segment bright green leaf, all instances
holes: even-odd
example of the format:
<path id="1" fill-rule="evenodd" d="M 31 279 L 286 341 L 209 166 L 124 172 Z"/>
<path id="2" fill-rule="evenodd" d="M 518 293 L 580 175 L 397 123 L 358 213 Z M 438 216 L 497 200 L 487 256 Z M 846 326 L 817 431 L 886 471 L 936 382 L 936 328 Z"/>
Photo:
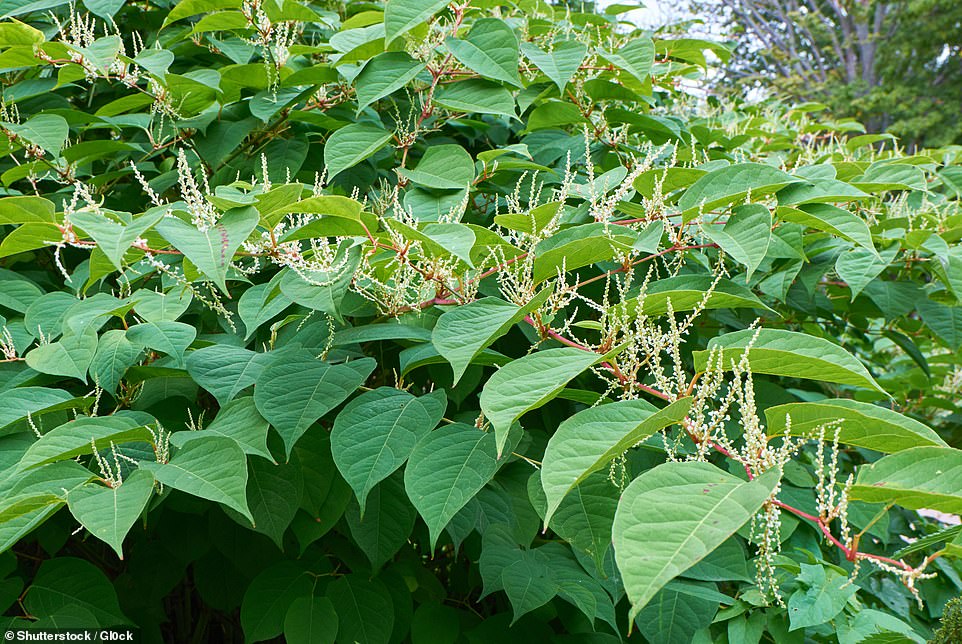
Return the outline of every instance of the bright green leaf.
<path id="1" fill-rule="evenodd" d="M 499 459 L 507 439 L 509 429 L 523 414 L 544 404 L 556 396 L 572 380 L 589 367 L 601 361 L 602 355 L 571 347 L 564 347 L 537 352 L 511 362 L 500 369 L 486 382 L 480 395 L 480 406 L 485 416 L 493 425 L 497 442 Z"/>
<path id="2" fill-rule="evenodd" d="M 355 492 L 361 509 L 360 515 L 364 519 L 367 495 L 375 485 L 389 476 L 407 460 L 418 441 L 435 427 L 443 415 L 447 403 L 443 390 L 418 398 L 408 392 L 386 387 L 382 387 L 356 397 L 338 414 L 331 432 L 331 448 L 335 463 L 343 476 Z"/>
<path id="3" fill-rule="evenodd" d="M 142 462 L 140 466 L 149 470 L 158 482 L 191 495 L 220 503 L 240 513 L 253 523 L 253 518 L 248 507 L 246 492 L 248 477 L 247 463 L 245 454 L 233 439 L 212 435 L 188 443 L 177 451 L 167 463 Z"/>
<path id="4" fill-rule="evenodd" d="M 546 524 L 550 522 L 552 516 L 566 495 L 592 473 L 608 466 L 611 461 L 659 430 L 682 421 L 690 410 L 692 398 L 683 398 L 660 410 L 642 400 L 627 400 L 586 409 L 564 420 L 549 440 L 545 453 L 540 480 L 547 498 Z"/>
<path id="5" fill-rule="evenodd" d="M 709 351 L 716 347 L 719 353 L 722 369 L 729 370 L 742 359 L 743 354 L 748 353 L 748 363 L 754 373 L 798 378 L 863 387 L 885 393 L 861 362 L 842 348 L 828 340 L 798 332 L 773 329 L 762 329 L 757 331 L 749 329 L 719 336 L 709 341 L 708 350 L 694 352 L 695 368 L 702 372 L 708 367 Z"/>
<path id="6" fill-rule="evenodd" d="M 629 619 L 633 620 L 638 613 L 665 584 L 705 557 L 732 535 L 758 511 L 774 490 L 780 474 L 775 469 L 749 483 L 707 463 L 689 461 L 665 463 L 647 471 L 633 481 L 624 492 L 615 517 L 613 532 L 615 555 L 631 605 Z"/>
<path id="7" fill-rule="evenodd" d="M 765 413 L 768 426 L 767 431 L 770 436 L 784 435 L 790 417 L 790 434 L 796 436 L 812 436 L 821 425 L 826 427 L 825 440 L 833 440 L 837 426 L 839 443 L 890 453 L 921 446 L 947 446 L 941 437 L 924 424 L 888 408 L 848 399 L 827 399 L 814 402 L 792 403 L 766 408 Z"/>

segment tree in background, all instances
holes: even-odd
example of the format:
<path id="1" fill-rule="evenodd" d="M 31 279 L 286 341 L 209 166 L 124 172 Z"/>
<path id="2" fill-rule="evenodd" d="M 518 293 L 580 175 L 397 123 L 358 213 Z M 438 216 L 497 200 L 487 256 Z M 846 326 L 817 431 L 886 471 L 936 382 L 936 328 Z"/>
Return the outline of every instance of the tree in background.
<path id="1" fill-rule="evenodd" d="M 901 137 L 908 146 L 939 146 L 962 140 L 962 82 L 962 4 L 951 0 L 902 0 L 898 1 L 862 0 L 695 0 L 688 9 L 696 16 L 716 16 L 725 34 L 736 39 L 739 54 L 730 61 L 725 81 L 751 88 L 767 88 L 796 100 L 818 100 L 826 103 L 839 115 L 856 116 L 872 131 L 887 130 Z"/>

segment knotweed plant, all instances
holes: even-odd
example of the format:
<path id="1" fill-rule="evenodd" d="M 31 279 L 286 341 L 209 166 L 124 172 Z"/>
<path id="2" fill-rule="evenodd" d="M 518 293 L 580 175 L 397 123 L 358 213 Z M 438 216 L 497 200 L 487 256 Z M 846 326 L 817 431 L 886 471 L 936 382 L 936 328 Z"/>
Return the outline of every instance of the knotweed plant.
<path id="1" fill-rule="evenodd" d="M 706 70 L 706 52 L 727 53 L 718 43 L 634 30 L 611 5 L 605 12 L 548 4 L 246 2 L 219 5 L 185 2 L 23 5 L 1 21 L 0 188 L 0 599 L 8 631 L 66 623 L 101 629 L 130 623 L 157 641 L 268 640 L 385 643 L 411 640 L 564 639 L 593 632 L 630 641 L 852 641 L 929 637 L 945 599 L 962 592 L 957 533 L 931 518 L 962 511 L 962 455 L 958 450 L 962 287 L 958 149 L 906 153 L 888 138 L 862 137 L 844 117 L 769 101 L 751 105 L 688 91 Z"/>

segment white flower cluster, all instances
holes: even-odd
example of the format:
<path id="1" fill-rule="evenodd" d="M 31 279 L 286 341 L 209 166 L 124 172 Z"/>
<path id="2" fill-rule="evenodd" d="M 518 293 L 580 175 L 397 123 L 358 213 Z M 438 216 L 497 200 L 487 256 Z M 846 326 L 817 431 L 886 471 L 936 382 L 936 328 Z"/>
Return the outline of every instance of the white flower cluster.
<path id="1" fill-rule="evenodd" d="M 206 195 L 210 194 L 210 188 L 205 174 L 200 173 L 205 187 L 202 192 L 188 161 L 185 153 L 182 149 L 178 151 L 177 164 L 178 183 L 180 190 L 181 197 L 187 206 L 191 217 L 191 222 L 199 231 L 205 231 L 216 225 L 219 215 L 214 205 L 208 200 Z"/>

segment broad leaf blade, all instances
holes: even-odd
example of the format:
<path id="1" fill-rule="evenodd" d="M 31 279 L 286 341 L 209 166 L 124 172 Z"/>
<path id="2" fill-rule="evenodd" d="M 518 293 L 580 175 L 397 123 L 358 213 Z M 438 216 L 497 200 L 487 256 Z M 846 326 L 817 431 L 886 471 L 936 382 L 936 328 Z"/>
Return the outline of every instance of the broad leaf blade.
<path id="1" fill-rule="evenodd" d="M 749 365 L 754 373 L 765 374 L 829 382 L 867 388 L 886 394 L 860 361 L 842 348 L 826 339 L 798 332 L 772 329 L 762 329 L 757 331 L 749 329 L 726 334 L 712 339 L 708 344 L 709 350 L 715 348 L 721 353 L 722 369 L 727 370 L 739 362 L 747 350 Z M 699 371 L 704 371 L 708 365 L 709 351 L 698 351 L 694 354 L 695 368 Z"/>
<path id="2" fill-rule="evenodd" d="M 525 307 L 520 307 L 495 297 L 487 297 L 449 310 L 441 315 L 432 333 L 432 342 L 440 354 L 451 364 L 454 375 L 453 383 L 457 383 L 474 358 L 517 323 L 521 322 L 526 315 L 545 302 L 551 290 L 545 289 L 537 295 Z"/>
<path id="3" fill-rule="evenodd" d="M 355 492 L 360 506 L 360 516 L 364 518 L 367 495 L 374 486 L 389 476 L 405 462 L 419 440 L 435 427 L 443 415 L 447 402 L 443 390 L 418 398 L 408 392 L 386 387 L 365 393 L 351 401 L 337 416 L 331 434 L 331 447 L 334 460 L 340 472 Z"/>
<path id="4" fill-rule="evenodd" d="M 626 488 L 616 513 L 613 534 L 616 560 L 631 604 L 629 619 L 633 620 L 635 616 L 665 584 L 705 557 L 744 525 L 762 506 L 774 490 L 779 478 L 779 471 L 773 470 L 750 482 L 735 477 L 707 463 L 690 461 L 665 463 L 643 473 Z"/>
<path id="5" fill-rule="evenodd" d="M 541 475 L 541 483 L 546 495 L 547 503 L 545 526 L 549 523 L 552 516 L 568 493 L 592 473 L 606 467 L 611 461 L 659 430 L 682 421 L 692 406 L 692 398 L 683 398 L 660 410 L 641 400 L 627 400 L 586 409 L 564 420 L 549 440 L 545 453 Z"/>
<path id="6" fill-rule="evenodd" d="M 225 437 L 208 436 L 203 439 L 190 442 L 176 452 L 168 463 L 141 462 L 141 466 L 150 471 L 158 482 L 191 495 L 220 503 L 240 513 L 253 524 L 253 518 L 248 507 L 246 492 L 248 477 L 246 456 L 235 441 Z"/>
<path id="7" fill-rule="evenodd" d="M 480 395 L 480 404 L 482 411 L 494 427 L 498 450 L 498 458 L 501 457 L 510 426 L 528 411 L 539 407 L 553 398 L 573 379 L 586 369 L 602 360 L 602 356 L 592 352 L 570 347 L 564 347 L 534 353 L 509 363 L 497 371 L 485 384 Z"/>
<path id="8" fill-rule="evenodd" d="M 375 360 L 366 358 L 339 365 L 333 365 L 317 360 L 311 351 L 299 351 L 295 353 L 278 355 L 262 372 L 255 387 L 254 400 L 258 410 L 275 428 L 283 439 L 288 457 L 297 440 L 304 434 L 311 425 L 342 402 L 362 384 L 375 367 Z"/>
<path id="9" fill-rule="evenodd" d="M 429 528 L 432 550 L 442 531 L 462 508 L 490 481 L 503 463 L 498 461 L 494 435 L 463 423 L 456 423 L 435 430 L 420 440 L 411 455 L 405 470 L 404 482 L 408 496 Z"/>
<path id="10" fill-rule="evenodd" d="M 356 165 L 374 154 L 386 145 L 392 139 L 392 133 L 370 123 L 364 122 L 351 124 L 334 132 L 328 140 L 324 148 L 324 160 L 331 180 L 343 171 Z"/>
<path id="11" fill-rule="evenodd" d="M 887 503 L 892 502 L 909 509 L 928 508 L 951 514 L 962 514 L 962 451 L 947 447 L 917 447 L 886 456 L 872 464 L 861 467 L 854 485 L 850 489 L 850 499 L 875 503 Z"/>
<path id="12" fill-rule="evenodd" d="M 146 506 L 153 492 L 154 480 L 148 471 L 139 469 L 128 476 L 121 485 L 112 488 L 95 483 L 89 483 L 73 490 L 67 496 L 67 504 L 72 515 L 92 534 L 106 543 L 123 559 L 122 543 L 125 537 Z"/>
<path id="13" fill-rule="evenodd" d="M 767 431 L 770 436 L 783 435 L 788 427 L 792 436 L 812 436 L 820 426 L 826 426 L 825 438 L 832 439 L 837 425 L 839 443 L 875 450 L 884 453 L 892 453 L 915 447 L 926 446 L 948 447 L 944 441 L 936 432 L 925 425 L 893 410 L 873 404 L 847 399 L 830 399 L 813 402 L 785 404 L 767 408 L 765 412 L 768 427 Z"/>

